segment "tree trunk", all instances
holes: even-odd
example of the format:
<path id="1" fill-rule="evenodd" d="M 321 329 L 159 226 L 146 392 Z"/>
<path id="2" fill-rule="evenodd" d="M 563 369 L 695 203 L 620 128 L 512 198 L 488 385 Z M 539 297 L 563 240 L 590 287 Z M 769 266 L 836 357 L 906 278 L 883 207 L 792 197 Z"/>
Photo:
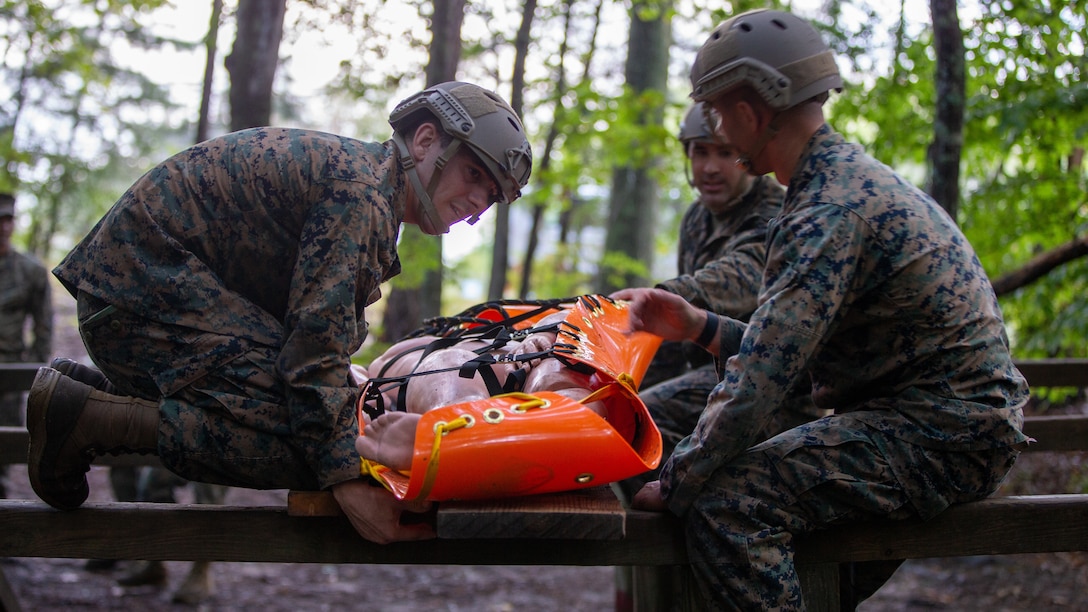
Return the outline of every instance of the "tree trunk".
<path id="1" fill-rule="evenodd" d="M 928 150 L 929 180 L 928 193 L 956 219 L 960 195 L 959 189 L 960 161 L 963 142 L 963 132 L 965 97 L 965 56 L 962 31 L 959 22 L 956 0 L 931 0 L 930 4 L 936 54 L 936 103 L 934 129 L 934 139 Z"/>
<path id="2" fill-rule="evenodd" d="M 272 93 L 275 73 L 279 63 L 279 48 L 282 37 L 286 0 L 240 0 L 237 8 L 236 19 L 237 34 L 231 54 L 226 58 L 225 65 L 230 76 L 231 131 L 270 125 Z"/>
<path id="3" fill-rule="evenodd" d="M 487 296 L 489 300 L 497 300 L 503 297 L 509 260 L 509 224 L 510 212 L 508 206 L 498 206 L 496 212 L 495 227 L 490 278 Z M 532 23 L 534 19 L 537 4 L 536 0 L 525 0 L 522 15 L 522 21 L 516 36 L 515 45 L 515 59 L 513 68 L 510 103 L 512 108 L 519 117 L 523 115 L 523 94 L 525 79 L 525 65 L 529 47 Z"/>
<path id="4" fill-rule="evenodd" d="M 559 127 L 564 123 L 567 112 L 561 101 L 568 91 L 564 60 L 569 48 L 569 37 L 572 26 L 572 12 L 573 0 L 564 0 L 563 6 L 564 18 L 564 34 L 558 54 L 559 62 L 553 96 L 555 100 L 555 109 L 553 113 L 553 122 L 546 137 L 544 150 L 540 158 L 537 175 L 543 177 L 551 166 L 551 154 L 560 131 Z M 532 270 L 539 241 L 539 234 L 548 202 L 538 202 L 532 206 L 532 221 L 522 264 L 522 274 L 518 295 L 522 300 L 529 297 L 532 285 Z M 595 50 L 595 45 L 600 24 L 600 16 L 603 2 L 598 0 L 595 10 L 589 48 L 582 59 L 584 67 L 582 82 L 589 78 L 589 70 Z M 584 104 L 580 102 L 578 108 L 572 110 L 576 116 L 584 115 Z M 568 205 L 567 212 L 574 206 L 572 198 Z"/>
<path id="5" fill-rule="evenodd" d="M 218 34 L 222 9 L 222 0 L 213 0 L 208 32 L 205 38 L 206 60 L 200 109 L 195 140 L 198 143 L 209 139 L 210 123 L 210 105 L 217 51 Z"/>
<path id="6" fill-rule="evenodd" d="M 652 158 L 637 166 L 617 167 L 614 171 L 609 207 L 609 221 L 605 249 L 606 253 L 598 272 L 597 291 L 605 293 L 628 286 L 643 286 L 649 282 L 647 275 L 636 271 L 631 263 L 643 264 L 648 271 L 652 261 L 655 213 L 658 200 L 658 187 L 650 172 L 660 162 L 660 158 Z M 667 2 L 658 5 L 654 15 L 647 15 L 637 1 L 631 11 L 628 55 L 625 70 L 626 83 L 635 95 L 650 91 L 667 92 L 668 52 L 671 40 L 670 27 L 670 7 Z M 642 125 L 659 125 L 663 119 L 663 102 L 655 107 L 642 109 L 639 120 Z"/>
<path id="7" fill-rule="evenodd" d="M 413 286 L 405 282 L 395 283 L 387 298 L 380 338 L 383 342 L 395 342 L 420 326 L 424 319 L 439 316 L 441 312 L 441 294 L 443 278 L 442 251 L 442 237 L 427 236 L 411 225 L 403 228 L 399 249 L 402 265 L 423 268 L 422 280 Z M 426 74 L 426 86 L 454 80 L 461 53 L 461 30 L 466 0 L 434 0 L 434 10 L 431 27 L 432 37 Z"/>

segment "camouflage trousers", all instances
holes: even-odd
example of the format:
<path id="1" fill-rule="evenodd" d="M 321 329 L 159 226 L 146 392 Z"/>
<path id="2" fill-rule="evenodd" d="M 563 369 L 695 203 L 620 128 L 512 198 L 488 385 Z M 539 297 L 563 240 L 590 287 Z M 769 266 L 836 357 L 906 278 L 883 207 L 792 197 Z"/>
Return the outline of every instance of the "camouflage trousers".
<path id="1" fill-rule="evenodd" d="M 1010 448 L 972 452 L 944 452 L 915 446 L 879 432 L 847 414 L 828 417 L 794 428 L 754 447 L 713 473 L 684 517 L 689 553 L 700 594 L 710 610 L 800 610 L 804 608 L 794 561 L 793 537 L 816 529 L 842 523 L 878 519 L 929 518 L 951 504 L 980 499 L 995 491 L 1019 453 Z M 909 473 L 901 473 L 903 465 L 910 465 Z"/>
<path id="2" fill-rule="evenodd" d="M 187 480 L 257 489 L 287 488 L 305 490 L 319 489 L 317 477 L 292 442 L 288 409 L 282 382 L 274 367 L 279 350 L 236 337 L 161 323 L 116 308 L 82 292 L 76 299 L 81 334 L 89 356 L 121 393 L 160 402 L 159 460 L 171 471 Z"/>
<path id="3" fill-rule="evenodd" d="M 714 363 L 710 363 L 645 389 L 639 395 L 662 435 L 662 463 L 673 451 L 679 442 L 693 432 L 706 405 L 708 396 L 720 380 Z M 789 404 L 774 414 L 762 434 L 767 438 L 801 424 L 826 416 L 827 412 L 816 408 L 809 397 L 798 395 L 790 400 Z M 657 479 L 660 469 L 655 469 L 620 483 L 620 488 L 629 499 L 646 483 Z"/>

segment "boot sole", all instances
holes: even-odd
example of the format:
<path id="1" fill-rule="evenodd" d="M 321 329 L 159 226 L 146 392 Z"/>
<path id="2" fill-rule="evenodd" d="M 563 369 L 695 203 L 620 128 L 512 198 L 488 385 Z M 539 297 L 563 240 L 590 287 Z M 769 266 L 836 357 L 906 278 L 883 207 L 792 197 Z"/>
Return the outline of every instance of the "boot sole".
<path id="1" fill-rule="evenodd" d="M 27 411 L 27 423 L 29 434 L 28 461 L 28 476 L 34 491 L 44 501 L 55 508 L 66 510 L 77 508 L 86 500 L 89 490 L 84 471 L 81 484 L 70 490 L 61 484 L 54 488 L 66 489 L 58 492 L 52 489 L 48 483 L 58 482 L 56 478 L 43 477 L 43 472 L 47 474 L 55 472 L 55 467 L 52 462 L 45 461 L 50 440 L 66 440 L 74 428 L 78 413 L 66 423 L 61 423 L 61 419 L 50 419 L 50 408 L 56 388 L 64 375 L 52 368 L 39 368 L 29 392 Z"/>

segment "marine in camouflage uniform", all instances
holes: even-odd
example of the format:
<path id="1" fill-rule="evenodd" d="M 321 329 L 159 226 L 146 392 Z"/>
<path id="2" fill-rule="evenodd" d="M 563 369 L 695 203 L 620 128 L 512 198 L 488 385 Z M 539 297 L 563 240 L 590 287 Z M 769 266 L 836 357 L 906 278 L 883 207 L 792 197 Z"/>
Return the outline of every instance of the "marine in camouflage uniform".
<path id="1" fill-rule="evenodd" d="M 96 391 L 48 370 L 40 371 L 30 394 L 30 479 L 39 497 L 59 508 L 77 507 L 87 496 L 85 456 L 103 452 L 152 451 L 173 472 L 189 480 L 250 488 L 322 489 L 359 480 L 360 464 L 355 442 L 360 430 L 355 408 L 360 392 L 350 373 L 350 358 L 367 336 L 365 308 L 380 297 L 379 285 L 401 271 L 396 246 L 400 223 L 412 222 L 428 233 L 444 233 L 453 222 L 478 215 L 494 202 L 513 202 L 528 179 L 532 156 L 518 117 L 499 96 L 471 84 L 451 82 L 432 87 L 403 101 L 392 113 L 393 140 L 371 144 L 331 134 L 297 129 L 253 128 L 200 143 L 157 165 L 134 184 L 77 247 L 53 271 L 76 298 L 80 330 L 90 356 L 117 390 L 117 395 Z M 382 511 L 376 520 L 388 521 L 394 513 Z M 102 422 L 101 430 L 75 435 Z"/>
<path id="2" fill-rule="evenodd" d="M 8 363 L 25 362 L 47 362 L 52 350 L 53 311 L 48 273 L 45 267 L 34 257 L 17 251 L 11 245 L 15 213 L 15 196 L 3 192 L 0 196 L 0 362 Z M 2 392 L 0 396 L 0 425 L 22 427 L 23 423 L 24 403 L 22 392 Z M 0 497 L 6 497 L 6 464 L 0 467 Z M 28 347 L 26 336 L 28 318 L 30 322 L 31 341 Z"/>
<path id="3" fill-rule="evenodd" d="M 994 492 L 1028 439 L 1021 431 L 1029 387 L 1013 364 L 997 299 L 978 259 L 953 220 L 933 200 L 823 124 L 821 106 L 828 90 L 842 85 L 829 51 L 808 22 L 778 11 L 752 11 L 722 23 L 700 51 L 691 74 L 695 98 L 709 100 L 755 172 L 772 170 L 789 184 L 782 214 L 769 226 L 767 261 L 759 305 L 747 324 L 723 317 L 709 345 L 736 357 L 725 362 L 723 383 L 716 387 L 693 434 L 680 443 L 663 467 L 657 491 L 651 483 L 635 501 L 638 508 L 660 504 L 684 519 L 690 557 L 702 596 L 712 609 L 804 609 L 794 561 L 793 536 L 834 524 L 873 519 L 931 518 L 950 505 L 982 498 Z M 834 414 L 760 442 L 759 431 L 785 401 L 790 387 L 810 375 L 814 402 Z M 741 78 L 739 91 L 724 66 L 744 66 L 747 54 L 760 58 L 761 49 L 772 55 L 760 71 L 790 64 L 794 78 L 782 100 Z M 676 301 L 672 306 L 681 338 L 714 329 L 715 319 Z M 759 138 L 772 116 L 783 134 L 812 135 L 793 156 L 783 148 L 790 139 Z M 631 309 L 647 321 L 664 320 L 644 310 L 665 303 L 661 295 L 649 295 Z M 756 121 L 746 123 L 725 113 L 744 105 Z M 785 49 L 787 35 L 800 52 L 789 58 L 766 50 Z M 764 84 L 784 82 L 763 76 Z"/>
<path id="4" fill-rule="evenodd" d="M 366 337 L 363 309 L 379 297 L 379 284 L 400 271 L 395 246 L 405 204 L 405 184 L 392 143 L 374 144 L 317 132 L 256 127 L 201 143 L 163 162 L 139 180 L 53 272 L 77 298 L 79 326 L 90 356 L 121 394 L 159 401 L 160 419 L 158 453 L 165 466 L 188 479 L 235 486 L 317 489 L 357 476 L 355 403 L 359 391 L 350 384 L 349 359 Z"/>
<path id="5" fill-rule="evenodd" d="M 16 251 L 11 244 L 15 213 L 15 197 L 4 192 L 0 197 L 0 362 L 8 363 L 25 362 L 48 362 L 52 349 L 53 325 L 53 309 L 47 269 L 33 256 Z M 0 394 L 0 425 L 22 426 L 22 392 Z M 28 319 L 30 323 L 31 341 L 28 346 L 26 335 Z"/>

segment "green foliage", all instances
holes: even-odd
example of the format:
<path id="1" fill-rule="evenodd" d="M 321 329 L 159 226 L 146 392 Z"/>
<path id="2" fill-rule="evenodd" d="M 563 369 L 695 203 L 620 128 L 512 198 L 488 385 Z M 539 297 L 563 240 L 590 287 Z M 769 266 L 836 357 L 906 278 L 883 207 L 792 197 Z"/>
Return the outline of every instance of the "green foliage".
<path id="1" fill-rule="evenodd" d="M 178 43 L 150 35 L 141 20 L 165 2 L 154 0 L 68 3 L 59 11 L 57 2 L 32 0 L 0 3 L 0 101 L 0 153 L 5 161 L 0 182 L 18 191 L 23 208 L 33 219 L 27 242 L 31 249 L 48 262 L 48 247 L 58 233 L 70 241 L 75 233 L 60 229 L 86 230 L 88 218 L 98 217 L 121 192 L 104 193 L 120 177 L 119 182 L 128 183 L 144 170 L 132 168 L 134 160 L 163 146 L 163 117 L 174 107 L 165 88 L 139 72 L 121 67 L 117 54 Z"/>
<path id="2" fill-rule="evenodd" d="M 591 32 L 597 2 L 572 2 L 572 31 L 559 30 L 564 3 L 541 3 L 533 26 L 524 114 L 537 155 L 553 119 L 557 135 L 547 169 L 537 160 L 531 189 L 519 206 L 545 204 L 545 226 L 570 213 L 567 243 L 541 245 L 534 267 L 536 297 L 585 293 L 592 281 L 601 228 L 607 226 L 607 193 L 616 167 L 647 167 L 661 191 L 653 249 L 659 259 L 674 261 L 676 224 L 693 195 L 686 182 L 675 129 L 688 103 L 687 64 L 711 27 L 738 12 L 763 6 L 791 9 L 791 2 L 641 1 L 601 5 L 606 22 L 600 32 Z M 123 53 L 196 45 L 205 32 L 193 32 L 186 42 L 153 36 L 145 25 L 164 0 L 0 0 L 0 189 L 16 190 L 35 223 L 18 237 L 43 253 L 48 245 L 65 246 L 84 233 L 135 177 L 166 155 L 188 144 L 190 117 L 180 114 L 157 74 L 145 75 L 125 67 Z M 1076 156 L 1088 139 L 1088 86 L 1085 53 L 1088 0 L 1034 2 L 981 0 L 960 6 L 967 65 L 967 98 L 959 221 L 992 278 L 1017 269 L 1033 256 L 1088 233 L 1088 174 Z M 920 186 L 925 181 L 926 151 L 933 137 L 935 59 L 929 24 L 905 21 L 892 25 L 890 47 L 882 37 L 888 30 L 870 1 L 826 0 L 814 11 L 808 2 L 799 12 L 812 19 L 831 44 L 850 82 L 843 94 L 832 97 L 831 122 L 841 131 Z M 422 84 L 431 1 L 408 0 L 409 13 L 419 18 L 407 26 L 392 27 L 388 0 L 308 0 L 291 4 L 286 43 L 296 40 L 303 31 L 349 31 L 358 47 L 341 65 L 340 77 L 328 90 L 320 120 L 351 129 L 332 129 L 382 139 L 389 135 L 385 112 L 403 91 Z M 1001 299 L 1017 357 L 1086 356 L 1088 263 L 1076 261 Z M 673 27 L 685 35 L 674 42 L 668 93 L 635 94 L 623 86 L 621 74 L 626 43 L 615 41 L 630 8 L 647 17 L 675 9 Z M 461 78 L 485 84 L 507 95 L 508 55 L 520 8 L 516 3 L 470 2 L 466 7 Z M 406 231 L 400 250 L 405 269 L 397 285 L 418 286 L 438 243 Z M 448 271 L 452 288 L 487 275 L 486 249 Z M 609 255 L 600 262 L 615 280 L 653 273 L 626 256 Z M 556 87 L 561 63 L 567 88 Z M 514 243 L 510 261 L 521 261 Z"/>
<path id="3" fill-rule="evenodd" d="M 958 220 L 992 278 L 1016 269 L 1037 254 L 1084 235 L 1088 228 L 1088 177 L 1084 163 L 1071 165 L 1071 156 L 1084 149 L 1088 128 L 1088 86 L 1083 82 L 1088 64 L 1085 59 L 1086 2 L 1062 3 L 982 2 L 980 18 L 963 24 L 967 71 L 967 93 L 962 162 L 963 196 Z M 913 38 L 903 36 L 888 70 L 873 80 L 872 85 L 854 84 L 835 102 L 833 121 L 840 130 L 863 143 L 879 159 L 902 170 L 919 182 L 928 144 L 933 139 L 934 65 L 930 31 Z M 1054 271 L 1036 283 L 1001 299 L 1017 357 L 1084 357 L 1088 350 L 1083 340 L 1088 332 L 1085 261 L 1076 261 Z"/>
<path id="4" fill-rule="evenodd" d="M 599 266 L 603 281 L 607 286 L 618 287 L 625 287 L 630 286 L 630 279 L 634 277 L 646 278 L 650 275 L 645 263 L 618 252 L 608 252 L 601 259 Z"/>
<path id="5" fill-rule="evenodd" d="M 535 265 L 533 278 L 535 279 L 533 297 L 537 298 L 564 297 L 585 294 L 591 291 L 592 276 L 588 263 L 581 261 L 578 247 L 567 245 L 559 245 L 553 254 L 541 258 Z"/>
<path id="6" fill-rule="evenodd" d="M 421 286 L 426 273 L 437 268 L 438 254 L 441 244 L 436 237 L 424 234 L 414 225 L 406 225 L 402 227 L 398 249 L 402 267 L 401 273 L 390 281 L 394 288 L 417 288 Z"/>

